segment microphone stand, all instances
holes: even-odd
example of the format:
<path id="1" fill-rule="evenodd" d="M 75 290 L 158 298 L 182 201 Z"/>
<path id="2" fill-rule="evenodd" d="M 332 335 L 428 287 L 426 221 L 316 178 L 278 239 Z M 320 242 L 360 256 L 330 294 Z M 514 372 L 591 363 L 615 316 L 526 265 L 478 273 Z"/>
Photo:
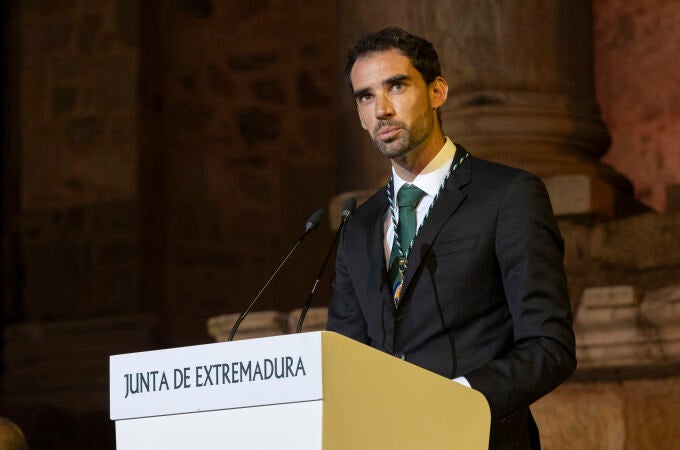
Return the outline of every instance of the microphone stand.
<path id="1" fill-rule="evenodd" d="M 324 214 L 324 210 L 320 209 L 315 212 L 308 220 L 305 227 L 305 230 L 286 256 L 267 280 L 265 284 L 258 293 L 246 309 L 240 315 L 232 328 L 227 341 L 232 341 L 241 323 L 251 310 L 267 287 L 296 249 L 308 233 L 318 225 Z"/>
<path id="2" fill-rule="evenodd" d="M 310 308 L 313 296 L 314 296 L 322 275 L 339 238 L 342 229 L 344 225 L 349 219 L 355 208 L 357 200 L 352 197 L 346 201 L 342 211 L 342 219 L 331 245 L 323 261 L 322 265 L 314 282 L 311 290 L 304 305 L 300 314 L 295 333 L 300 333 L 308 310 Z"/>

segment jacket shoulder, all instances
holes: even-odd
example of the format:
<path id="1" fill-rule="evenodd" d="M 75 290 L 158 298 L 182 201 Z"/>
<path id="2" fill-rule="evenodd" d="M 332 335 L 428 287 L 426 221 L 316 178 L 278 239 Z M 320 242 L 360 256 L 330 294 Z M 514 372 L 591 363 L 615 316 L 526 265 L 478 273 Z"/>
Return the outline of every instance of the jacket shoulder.
<path id="1" fill-rule="evenodd" d="M 539 178 L 535 175 L 522 169 L 495 162 L 475 157 L 471 157 L 473 175 L 487 175 L 496 177 L 500 179 L 510 180 L 517 177 L 526 178 Z"/>

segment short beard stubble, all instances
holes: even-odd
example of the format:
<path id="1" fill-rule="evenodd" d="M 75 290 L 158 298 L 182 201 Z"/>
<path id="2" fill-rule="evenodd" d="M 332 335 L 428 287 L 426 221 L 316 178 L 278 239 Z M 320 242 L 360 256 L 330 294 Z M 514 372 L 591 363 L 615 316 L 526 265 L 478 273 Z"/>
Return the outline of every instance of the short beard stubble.
<path id="1" fill-rule="evenodd" d="M 434 118 L 431 110 L 426 110 L 425 113 L 416 119 L 409 129 L 404 122 L 388 120 L 379 121 L 374 130 L 373 137 L 374 144 L 383 156 L 392 159 L 400 158 L 406 155 L 421 144 L 431 134 L 434 127 Z M 389 141 L 383 141 L 377 138 L 379 130 L 387 126 L 397 126 L 402 129 L 398 137 Z"/>

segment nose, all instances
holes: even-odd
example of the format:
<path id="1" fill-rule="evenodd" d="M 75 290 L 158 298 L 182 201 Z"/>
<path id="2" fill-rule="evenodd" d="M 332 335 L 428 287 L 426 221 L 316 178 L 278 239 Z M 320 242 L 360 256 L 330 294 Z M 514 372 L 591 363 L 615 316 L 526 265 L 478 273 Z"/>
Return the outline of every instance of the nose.
<path id="1" fill-rule="evenodd" d="M 389 96 L 384 94 L 376 96 L 375 103 L 375 115 L 377 119 L 384 119 L 388 118 L 393 117 L 395 113 L 392 101 L 390 100 Z"/>

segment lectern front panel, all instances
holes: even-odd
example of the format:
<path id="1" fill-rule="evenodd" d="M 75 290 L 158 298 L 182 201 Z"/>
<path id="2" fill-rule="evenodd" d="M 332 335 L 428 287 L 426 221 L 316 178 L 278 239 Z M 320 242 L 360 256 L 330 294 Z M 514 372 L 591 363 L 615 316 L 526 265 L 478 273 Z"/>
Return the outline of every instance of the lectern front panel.
<path id="1" fill-rule="evenodd" d="M 164 416 L 160 416 L 116 421 L 116 450 L 186 450 L 209 449 L 250 450 L 318 450 L 322 449 L 322 401 L 310 401 L 294 403 Z"/>

